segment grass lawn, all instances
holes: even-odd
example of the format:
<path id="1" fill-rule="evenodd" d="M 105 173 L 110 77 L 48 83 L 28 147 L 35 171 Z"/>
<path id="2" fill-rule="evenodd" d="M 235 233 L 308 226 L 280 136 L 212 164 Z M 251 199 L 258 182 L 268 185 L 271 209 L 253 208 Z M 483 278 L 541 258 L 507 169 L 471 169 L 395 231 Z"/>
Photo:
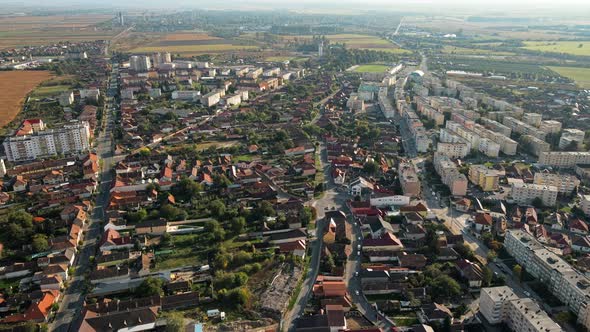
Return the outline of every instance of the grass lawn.
<path id="1" fill-rule="evenodd" d="M 389 69 L 389 66 L 378 64 L 369 64 L 365 65 L 361 65 L 354 70 L 355 72 L 374 73 L 379 73 L 384 72 Z"/>
<path id="2" fill-rule="evenodd" d="M 525 46 L 523 48 L 531 50 L 535 50 L 544 52 L 563 53 L 574 55 L 583 56 L 590 56 L 590 41 L 524 41 Z"/>
<path id="3" fill-rule="evenodd" d="M 403 316 L 394 316 L 393 319 L 394 323 L 395 321 L 396 326 L 410 326 L 414 325 L 418 323 L 418 320 L 415 314 L 416 313 L 412 313 L 408 312 Z"/>
<path id="4" fill-rule="evenodd" d="M 590 89 L 590 68 L 572 67 L 563 67 L 551 66 L 546 68 L 548 68 L 561 75 L 565 77 L 569 78 L 573 80 L 582 88 L 586 89 Z M 590 43 L 589 45 L 588 45 L 590 50 Z"/>
<path id="5" fill-rule="evenodd" d="M 31 96 L 34 97 L 43 98 L 45 97 L 56 96 L 63 92 L 67 91 L 71 89 L 71 86 L 67 85 L 57 85 L 53 86 L 42 86 L 37 88 L 32 92 Z"/>
<path id="6" fill-rule="evenodd" d="M 1 279 L 0 282 L 0 290 L 6 290 L 12 287 L 12 289 L 17 289 L 20 282 L 20 279 Z"/>
<path id="7" fill-rule="evenodd" d="M 234 161 L 251 162 L 253 160 L 253 156 L 251 155 L 244 154 L 244 155 L 233 156 L 232 159 L 236 160 Z"/>
<path id="8" fill-rule="evenodd" d="M 171 251 L 161 255 L 156 255 L 156 270 L 161 270 L 175 268 L 190 265 L 198 265 L 207 259 L 207 248 L 199 246 L 199 242 L 201 235 L 197 234 L 187 234 L 183 235 L 178 235 L 172 236 L 172 240 L 174 247 L 169 248 Z"/>

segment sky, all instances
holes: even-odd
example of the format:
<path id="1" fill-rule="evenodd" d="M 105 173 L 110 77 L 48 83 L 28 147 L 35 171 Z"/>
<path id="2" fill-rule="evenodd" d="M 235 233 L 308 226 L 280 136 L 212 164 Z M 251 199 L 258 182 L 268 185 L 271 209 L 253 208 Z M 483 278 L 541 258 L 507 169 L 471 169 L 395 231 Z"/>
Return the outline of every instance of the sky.
<path id="1" fill-rule="evenodd" d="M 124 8 L 145 9 L 164 8 L 172 10 L 192 9 L 196 8 L 207 9 L 292 9 L 296 10 L 333 9 L 392 10 L 406 11 L 405 10 L 432 12 L 445 12 L 488 13 L 496 11 L 509 11 L 515 13 L 539 13 L 550 14 L 557 11 L 574 13 L 579 16 L 590 17 L 590 0 L 434 0 L 170 0 L 166 1 L 158 0 L 22 0 L 0 0 L 0 8 L 16 8 L 24 6 L 31 8 L 54 7 L 85 8 Z"/>

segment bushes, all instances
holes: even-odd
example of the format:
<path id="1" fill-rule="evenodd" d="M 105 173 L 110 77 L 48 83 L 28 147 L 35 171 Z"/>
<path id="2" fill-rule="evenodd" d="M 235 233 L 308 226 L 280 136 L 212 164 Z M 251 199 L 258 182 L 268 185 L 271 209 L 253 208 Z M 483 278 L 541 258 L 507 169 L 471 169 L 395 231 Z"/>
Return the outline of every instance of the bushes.
<path id="1" fill-rule="evenodd" d="M 234 273 L 222 272 L 218 272 L 215 276 L 213 283 L 214 288 L 219 290 L 224 289 L 231 289 L 245 285 L 248 280 L 248 275 L 243 272 Z"/>

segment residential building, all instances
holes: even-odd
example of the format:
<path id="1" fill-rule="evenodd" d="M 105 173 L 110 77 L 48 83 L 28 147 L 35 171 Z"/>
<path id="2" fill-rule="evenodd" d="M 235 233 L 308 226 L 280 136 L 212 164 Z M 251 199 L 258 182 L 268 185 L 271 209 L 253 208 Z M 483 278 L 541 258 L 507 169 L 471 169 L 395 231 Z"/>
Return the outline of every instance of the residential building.
<path id="1" fill-rule="evenodd" d="M 553 133 L 558 133 L 561 131 L 562 127 L 562 123 L 558 121 L 552 120 L 543 120 L 538 129 L 548 134 Z"/>
<path id="2" fill-rule="evenodd" d="M 400 162 L 398 171 L 399 179 L 404 195 L 414 197 L 420 196 L 421 188 L 421 183 L 418 176 L 416 172 L 415 166 L 410 162 Z"/>
<path id="3" fill-rule="evenodd" d="M 551 151 L 551 147 L 549 143 L 530 135 L 522 135 L 520 138 L 520 142 L 522 143 L 523 149 L 533 155 L 538 156 L 543 152 Z"/>
<path id="4" fill-rule="evenodd" d="M 558 147 L 561 149 L 565 149 L 573 146 L 577 149 L 581 148 L 584 141 L 585 136 L 585 132 L 581 130 L 577 129 L 564 129 L 560 138 Z"/>
<path id="5" fill-rule="evenodd" d="M 58 99 L 60 106 L 67 106 L 71 105 L 74 101 L 74 96 L 73 91 L 66 91 L 66 92 L 61 93 Z"/>
<path id="6" fill-rule="evenodd" d="M 542 114 L 534 113 L 524 113 L 522 119 L 522 121 L 529 125 L 533 126 L 538 128 L 541 124 L 542 120 Z"/>
<path id="7" fill-rule="evenodd" d="M 150 57 L 142 55 L 134 55 L 130 57 L 130 69 L 137 72 L 148 72 L 151 67 L 151 62 Z"/>
<path id="8" fill-rule="evenodd" d="M 464 143 L 453 143 L 437 142 L 437 152 L 445 155 L 450 158 L 455 159 L 463 158 L 469 154 L 470 150 L 468 144 Z"/>
<path id="9" fill-rule="evenodd" d="M 581 195 L 580 206 L 580 207 L 585 214 L 586 216 L 590 216 L 590 195 Z"/>
<path id="10" fill-rule="evenodd" d="M 539 185 L 549 186 L 553 186 L 557 187 L 559 193 L 569 194 L 577 188 L 580 184 L 580 180 L 576 176 L 568 174 L 558 174 L 546 172 L 535 172 L 533 183 Z"/>
<path id="11" fill-rule="evenodd" d="M 549 332 L 559 332 L 564 330 L 559 325 L 548 316 L 546 312 L 542 310 L 536 302 L 528 298 L 519 298 L 508 286 L 502 286 L 498 287 L 483 288 L 480 293 L 480 297 L 479 301 L 480 305 L 480 312 L 490 324 L 496 324 L 505 323 L 512 331 Z"/>
<path id="12" fill-rule="evenodd" d="M 201 95 L 200 91 L 190 90 L 186 90 L 184 91 L 173 91 L 171 96 L 173 100 L 181 100 L 194 101 L 199 100 L 199 99 Z"/>
<path id="13" fill-rule="evenodd" d="M 518 133 L 522 135 L 531 135 L 540 139 L 545 140 L 546 133 L 528 124 L 514 118 L 510 116 L 503 117 L 503 124 L 508 127 L 512 129 L 512 131 Z"/>
<path id="14" fill-rule="evenodd" d="M 542 152 L 539 156 L 538 163 L 547 166 L 562 168 L 574 168 L 578 164 L 590 164 L 590 152 L 555 152 Z"/>
<path id="15" fill-rule="evenodd" d="M 465 175 L 461 174 L 458 170 L 454 162 L 453 162 L 446 156 L 435 152 L 434 157 L 434 166 L 437 173 L 441 178 L 442 182 L 447 185 L 450 191 L 453 196 L 462 196 L 466 195 L 468 185 L 468 181 Z"/>
<path id="16" fill-rule="evenodd" d="M 510 137 L 512 130 L 508 127 L 494 120 L 486 118 L 481 118 L 481 122 L 483 126 L 490 130 L 501 134 L 507 137 Z"/>
<path id="17" fill-rule="evenodd" d="M 499 189 L 499 172 L 496 170 L 487 168 L 485 165 L 472 165 L 469 169 L 469 180 L 474 184 L 480 187 L 484 191 L 495 191 Z"/>
<path id="18" fill-rule="evenodd" d="M 215 105 L 220 102 L 221 95 L 219 91 L 213 91 L 211 92 L 206 94 L 201 97 L 201 104 L 207 107 L 210 107 Z"/>
<path id="19" fill-rule="evenodd" d="M 13 136 L 6 139 L 3 144 L 8 161 L 17 161 L 30 160 L 63 154 L 71 154 L 84 152 L 89 150 L 91 133 L 89 123 L 85 121 L 65 124 L 60 128 L 43 130 L 29 135 Z"/>
<path id="20" fill-rule="evenodd" d="M 512 184 L 511 196 L 516 203 L 524 205 L 527 204 L 531 204 L 535 198 L 540 198 L 545 206 L 554 206 L 556 203 L 558 191 L 558 188 L 554 186 L 541 185 L 537 184 L 529 184 L 516 182 Z"/>

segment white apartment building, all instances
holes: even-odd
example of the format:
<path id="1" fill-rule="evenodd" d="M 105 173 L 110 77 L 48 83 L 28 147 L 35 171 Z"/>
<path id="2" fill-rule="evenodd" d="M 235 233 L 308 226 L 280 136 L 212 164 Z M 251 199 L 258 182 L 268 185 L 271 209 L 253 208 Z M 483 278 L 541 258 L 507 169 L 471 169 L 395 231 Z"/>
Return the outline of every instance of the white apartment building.
<path id="1" fill-rule="evenodd" d="M 499 155 L 500 149 L 500 145 L 497 143 L 487 138 L 481 138 L 478 150 L 479 151 L 489 157 L 498 157 Z"/>
<path id="2" fill-rule="evenodd" d="M 542 152 L 547 152 L 551 150 L 550 144 L 536 137 L 529 135 L 521 135 L 520 140 L 524 149 L 528 152 L 538 157 Z"/>
<path id="3" fill-rule="evenodd" d="M 522 135 L 531 135 L 540 139 L 545 140 L 546 133 L 528 124 L 514 118 L 510 116 L 503 117 L 503 124 L 512 129 L 512 131 L 518 133 Z"/>
<path id="4" fill-rule="evenodd" d="M 574 168 L 575 165 L 580 164 L 590 164 L 590 152 L 563 152 L 542 152 L 539 156 L 538 163 L 547 166 L 562 168 Z"/>
<path id="5" fill-rule="evenodd" d="M 463 158 L 469 154 L 470 150 L 468 144 L 464 143 L 453 143 L 437 142 L 437 152 L 445 155 L 450 158 L 455 159 Z"/>
<path id="6" fill-rule="evenodd" d="M 480 295 L 480 312 L 490 324 L 494 324 L 506 323 L 511 330 L 516 331 L 545 332 L 552 332 L 563 331 L 561 327 L 548 316 L 546 312 L 542 310 L 536 302 L 529 298 L 520 298 L 507 286 L 482 288 Z"/>
<path id="7" fill-rule="evenodd" d="M 543 120 L 538 129 L 548 134 L 551 133 L 558 133 L 561 131 L 562 127 L 562 123 L 558 121 L 552 120 Z"/>
<path id="8" fill-rule="evenodd" d="M 130 69 L 131 69 L 137 72 L 144 72 L 148 71 L 151 67 L 151 62 L 150 57 L 142 55 L 134 55 L 130 57 Z"/>
<path id="9" fill-rule="evenodd" d="M 171 96 L 173 100 L 179 100 L 194 101 L 198 100 L 201 94 L 200 91 L 193 90 L 189 90 L 179 91 L 177 90 L 172 92 L 172 96 Z"/>
<path id="10" fill-rule="evenodd" d="M 523 205 L 527 204 L 531 204 L 535 198 L 540 198 L 545 206 L 554 206 L 556 203 L 558 191 L 557 187 L 553 186 L 549 186 L 534 184 L 529 184 L 516 182 L 512 184 L 511 196 L 516 203 Z"/>
<path id="11" fill-rule="evenodd" d="M 533 126 L 538 128 L 540 125 L 542 121 L 542 114 L 534 113 L 524 113 L 522 119 L 522 121 L 529 125 Z"/>
<path id="12" fill-rule="evenodd" d="M 504 245 L 509 254 L 513 256 L 517 262 L 533 276 L 547 285 L 551 292 L 573 312 L 578 315 L 578 322 L 586 327 L 590 327 L 590 280 L 582 274 L 574 269 L 560 257 L 551 251 L 544 248 L 542 244 L 529 234 L 521 230 L 509 230 L 506 234 Z"/>
<path id="13" fill-rule="evenodd" d="M 61 128 L 57 129 L 50 129 L 36 132 L 30 135 L 13 136 L 6 139 L 3 144 L 8 161 L 19 161 L 30 160 L 62 154 L 71 154 L 78 153 L 89 150 L 91 133 L 89 123 L 85 121 L 66 124 Z"/>
<path id="14" fill-rule="evenodd" d="M 74 101 L 74 96 L 73 91 L 69 91 L 61 93 L 58 99 L 60 106 L 67 106 L 71 105 Z"/>
<path id="15" fill-rule="evenodd" d="M 559 143 L 559 149 L 564 149 L 569 146 L 573 143 L 579 149 L 582 145 L 584 141 L 585 136 L 585 132 L 581 130 L 577 129 L 564 129 L 560 138 Z"/>
<path id="16" fill-rule="evenodd" d="M 580 185 L 580 180 L 576 176 L 568 174 L 559 174 L 544 172 L 537 172 L 534 176 L 534 184 L 546 186 L 555 186 L 558 190 L 559 193 L 563 193 L 568 194 L 572 192 L 576 188 Z"/>
<path id="17" fill-rule="evenodd" d="M 213 91 L 209 93 L 206 93 L 208 94 L 202 96 L 200 100 L 202 105 L 207 106 L 205 107 L 210 107 L 219 103 L 221 96 L 220 92 L 218 91 Z"/>

